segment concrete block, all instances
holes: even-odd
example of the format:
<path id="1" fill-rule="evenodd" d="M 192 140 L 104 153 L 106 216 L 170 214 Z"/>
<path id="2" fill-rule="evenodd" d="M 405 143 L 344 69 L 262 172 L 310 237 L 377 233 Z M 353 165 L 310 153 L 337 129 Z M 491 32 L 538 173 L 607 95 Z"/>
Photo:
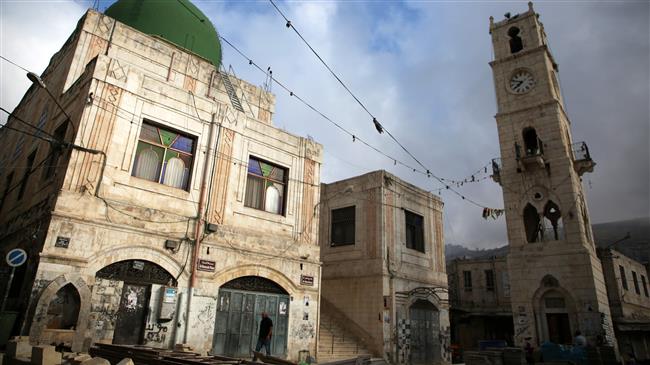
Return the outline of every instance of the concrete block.
<path id="1" fill-rule="evenodd" d="M 92 357 L 88 354 L 80 354 L 76 356 L 70 361 L 70 364 L 74 365 L 78 365 L 84 362 L 85 361 L 92 359 Z"/>
<path id="2" fill-rule="evenodd" d="M 34 346 L 32 349 L 31 360 L 31 364 L 38 365 L 57 365 L 61 364 L 62 360 L 62 354 L 56 351 L 54 346 L 45 345 L 43 346 Z"/>
<path id="3" fill-rule="evenodd" d="M 32 353 L 32 348 L 27 339 L 27 341 L 22 340 L 21 337 L 15 337 L 7 344 L 6 351 L 6 356 L 9 358 L 29 358 Z M 16 339 L 17 338 L 20 340 L 16 341 Z"/>
<path id="4" fill-rule="evenodd" d="M 103 358 L 99 357 L 96 357 L 92 358 L 82 362 L 81 365 L 111 365 L 109 361 Z"/>
<path id="5" fill-rule="evenodd" d="M 131 358 L 125 358 L 121 360 L 117 365 L 134 365 L 134 363 Z"/>

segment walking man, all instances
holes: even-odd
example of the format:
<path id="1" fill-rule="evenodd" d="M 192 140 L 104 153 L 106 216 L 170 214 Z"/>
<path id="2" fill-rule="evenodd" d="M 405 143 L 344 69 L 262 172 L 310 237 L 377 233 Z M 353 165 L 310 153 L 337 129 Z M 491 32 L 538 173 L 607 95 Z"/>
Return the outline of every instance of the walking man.
<path id="1" fill-rule="evenodd" d="M 265 348 L 266 355 L 271 356 L 270 343 L 271 345 L 272 329 L 273 325 L 272 321 L 268 316 L 268 312 L 261 312 L 262 318 L 260 323 L 258 341 L 255 349 L 256 353 L 260 351 L 262 347 L 266 347 Z M 254 355 L 253 361 L 257 360 Z"/>

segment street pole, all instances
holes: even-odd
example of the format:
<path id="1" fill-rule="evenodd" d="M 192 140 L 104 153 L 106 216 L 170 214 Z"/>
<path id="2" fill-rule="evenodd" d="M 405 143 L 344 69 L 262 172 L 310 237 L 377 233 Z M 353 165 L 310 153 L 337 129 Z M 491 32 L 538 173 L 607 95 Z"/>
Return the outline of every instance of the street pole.
<path id="1" fill-rule="evenodd" d="M 6 289 L 3 297 L 2 306 L 0 310 L 0 313 L 4 313 L 9 292 L 11 288 L 12 283 L 14 276 L 15 271 L 15 267 L 12 267 L 11 273 L 8 282 Z"/>

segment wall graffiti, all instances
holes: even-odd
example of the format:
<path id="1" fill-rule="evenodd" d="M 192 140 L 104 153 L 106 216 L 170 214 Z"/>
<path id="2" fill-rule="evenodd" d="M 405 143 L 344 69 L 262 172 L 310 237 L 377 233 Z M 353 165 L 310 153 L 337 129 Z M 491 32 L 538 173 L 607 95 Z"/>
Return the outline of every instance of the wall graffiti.
<path id="1" fill-rule="evenodd" d="M 450 331 L 450 327 L 445 327 L 440 333 L 440 337 L 439 337 L 441 348 L 441 355 L 443 359 L 449 362 L 453 361 L 452 360 L 451 341 Z"/>
<path id="2" fill-rule="evenodd" d="M 313 338 L 315 335 L 315 330 L 314 326 L 311 322 L 309 323 L 302 324 L 300 325 L 295 327 L 292 332 L 292 337 L 297 338 L 300 340 L 307 340 Z"/>
<path id="3" fill-rule="evenodd" d="M 159 323 L 155 324 L 148 324 L 145 330 L 145 339 L 149 342 L 163 343 L 166 339 L 166 334 L 168 330 L 168 327 Z"/>
<path id="4" fill-rule="evenodd" d="M 199 321 L 200 321 L 205 324 L 214 322 L 215 314 L 214 308 L 212 303 L 209 303 L 199 311 L 198 317 Z"/>

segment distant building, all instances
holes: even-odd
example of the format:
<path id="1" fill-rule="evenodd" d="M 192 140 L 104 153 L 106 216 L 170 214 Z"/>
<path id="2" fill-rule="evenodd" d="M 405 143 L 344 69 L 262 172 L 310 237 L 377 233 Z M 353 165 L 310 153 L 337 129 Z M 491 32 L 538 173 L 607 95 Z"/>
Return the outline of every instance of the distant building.
<path id="1" fill-rule="evenodd" d="M 479 348 L 479 342 L 485 340 L 503 340 L 511 344 L 513 339 L 513 317 L 510 302 L 509 278 L 505 256 L 491 256 L 480 258 L 457 258 L 448 262 L 447 267 L 449 287 L 452 343 L 459 345 L 464 351 Z M 648 266 L 622 254 L 617 250 L 601 248 L 598 253 L 603 269 L 609 304 L 612 312 L 613 328 L 620 353 L 625 359 L 632 355 L 638 360 L 650 360 L 650 286 Z M 492 284 L 489 271 L 493 271 L 496 281 Z M 600 339 L 596 339 L 591 345 L 596 345 Z"/>
<path id="2" fill-rule="evenodd" d="M 320 275 L 317 214 L 322 146 L 307 138 L 297 137 L 273 126 L 274 96 L 263 88 L 257 87 L 220 70 L 220 40 L 208 18 L 188 1 L 119 1 L 102 14 L 89 9 L 40 78 L 70 116 L 69 121 L 44 90 L 35 84 L 27 92 L 0 133 L 0 240 L 4 251 L 18 247 L 28 251 L 28 263 L 17 269 L 5 307 L 19 316 L 11 334 L 29 335 L 33 344 L 64 343 L 77 352 L 93 342 L 168 347 L 184 342 L 201 352 L 248 357 L 255 342 L 262 310 L 268 312 L 274 323 L 272 353 L 297 361 L 300 350 L 316 352 Z M 4 261 L 0 289 L 3 293 L 9 271 Z M 34 124 L 30 128 L 17 117 Z"/>
<path id="3" fill-rule="evenodd" d="M 459 345 L 464 350 L 475 349 L 479 348 L 479 341 L 486 340 L 503 340 L 513 345 L 513 328 L 509 278 L 506 262 L 506 258 L 502 256 L 471 259 L 456 258 L 448 263 L 447 268 L 449 287 L 452 343 Z"/>
<path id="4" fill-rule="evenodd" d="M 443 204 L 439 198 L 384 171 L 377 171 L 328 184 L 321 184 L 320 231 L 321 259 L 323 263 L 321 320 L 325 323 L 336 322 L 335 330 L 331 331 L 321 324 L 319 358 L 331 359 L 353 355 L 359 349 L 400 364 L 450 363 L 447 279 L 445 271 L 442 217 Z M 355 347 L 355 342 L 344 342 L 354 336 L 363 346 Z"/>
<path id="5" fill-rule="evenodd" d="M 643 264 L 624 255 L 620 252 L 612 249 L 598 249 L 598 255 L 602 263 L 608 297 L 614 323 L 614 329 L 620 352 L 624 358 L 629 358 L 631 354 L 638 360 L 650 360 L 650 288 L 648 263 Z"/>

